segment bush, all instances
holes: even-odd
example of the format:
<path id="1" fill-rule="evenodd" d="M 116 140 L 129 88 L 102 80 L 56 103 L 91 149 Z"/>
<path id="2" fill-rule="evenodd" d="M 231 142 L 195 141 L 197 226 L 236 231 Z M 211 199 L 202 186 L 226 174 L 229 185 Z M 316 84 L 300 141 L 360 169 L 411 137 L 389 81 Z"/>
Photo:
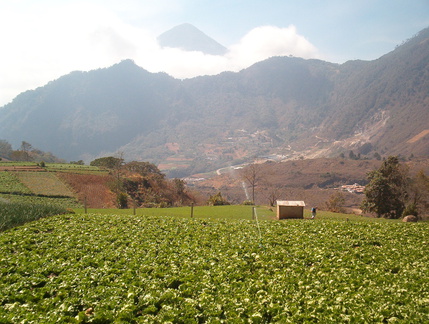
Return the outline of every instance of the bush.
<path id="1" fill-rule="evenodd" d="M 407 205 L 402 214 L 403 217 L 410 215 L 414 215 L 414 216 L 418 217 L 418 212 L 416 204 L 412 203 L 408 205 Z"/>
<path id="2" fill-rule="evenodd" d="M 246 200 L 241 204 L 246 205 L 254 205 L 253 201 L 249 200 Z"/>
<path id="3" fill-rule="evenodd" d="M 223 198 L 220 192 L 218 192 L 218 193 L 210 197 L 208 201 L 208 205 L 213 206 L 219 206 L 226 205 L 230 205 L 230 204 L 227 200 Z"/>
<path id="4" fill-rule="evenodd" d="M 329 199 L 325 204 L 328 211 L 340 213 L 344 212 L 344 208 L 341 206 L 345 203 L 345 199 L 343 194 L 339 192 L 338 192 L 335 194 L 331 195 Z"/>
<path id="5" fill-rule="evenodd" d="M 126 193 L 122 192 L 119 192 L 117 196 L 117 205 L 119 209 L 124 209 L 128 208 L 128 197 Z"/>

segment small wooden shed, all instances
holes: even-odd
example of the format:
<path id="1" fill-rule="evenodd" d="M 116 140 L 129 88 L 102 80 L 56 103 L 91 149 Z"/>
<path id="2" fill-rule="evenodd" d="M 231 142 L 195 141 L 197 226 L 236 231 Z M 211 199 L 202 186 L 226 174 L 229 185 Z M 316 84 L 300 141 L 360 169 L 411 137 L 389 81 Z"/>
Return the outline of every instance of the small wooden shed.
<path id="1" fill-rule="evenodd" d="M 298 218 L 303 219 L 304 217 L 304 209 L 305 205 L 304 201 L 282 201 L 278 200 L 277 203 L 277 219 L 285 219 Z"/>

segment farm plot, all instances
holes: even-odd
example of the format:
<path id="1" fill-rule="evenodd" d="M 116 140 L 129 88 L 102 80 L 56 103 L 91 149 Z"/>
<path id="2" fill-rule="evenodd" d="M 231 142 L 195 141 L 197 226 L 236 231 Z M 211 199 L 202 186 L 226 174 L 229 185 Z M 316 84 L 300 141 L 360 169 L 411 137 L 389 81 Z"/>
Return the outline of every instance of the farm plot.
<path id="1" fill-rule="evenodd" d="M 6 202 L 21 203 L 39 205 L 48 205 L 61 207 L 66 208 L 82 208 L 82 204 L 79 203 L 75 198 L 67 197 L 44 197 L 32 195 L 6 194 L 0 194 L 0 202 Z"/>
<path id="2" fill-rule="evenodd" d="M 22 183 L 29 188 L 30 188 L 33 193 L 37 195 L 51 196 L 74 197 L 74 193 L 53 173 L 47 172 L 16 172 L 17 176 Z"/>
<path id="3" fill-rule="evenodd" d="M 32 191 L 27 187 L 23 184 L 21 182 L 19 178 L 15 175 L 17 173 L 5 172 L 0 172 L 0 192 L 2 193 L 13 194 L 32 194 Z"/>
<path id="4" fill-rule="evenodd" d="M 76 164 L 58 163 L 46 163 L 46 169 L 49 171 L 57 172 L 70 173 L 91 174 L 102 175 L 106 175 L 108 174 L 108 170 L 102 169 L 96 166 L 80 165 Z"/>
<path id="5" fill-rule="evenodd" d="M 30 322 L 105 323 L 117 322 L 138 323 L 267 323 L 271 322 L 292 323 L 316 322 L 325 323 L 381 323 L 385 322 L 422 323 L 429 321 L 429 287 L 428 224 L 385 223 L 295 220 L 285 221 L 260 221 L 262 241 L 259 237 L 257 227 L 253 221 L 209 220 L 146 216 L 75 214 L 49 217 L 0 234 L 0 323 Z"/>

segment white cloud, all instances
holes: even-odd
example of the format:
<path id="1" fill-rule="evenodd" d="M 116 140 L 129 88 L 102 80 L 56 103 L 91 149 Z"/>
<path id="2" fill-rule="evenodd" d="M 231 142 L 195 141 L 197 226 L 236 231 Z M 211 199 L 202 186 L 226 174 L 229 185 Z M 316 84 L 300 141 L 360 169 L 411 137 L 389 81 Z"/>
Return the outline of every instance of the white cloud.
<path id="1" fill-rule="evenodd" d="M 318 56 L 316 48 L 302 36 L 298 34 L 294 25 L 287 28 L 280 28 L 272 26 L 263 26 L 254 29 L 244 36 L 238 44 L 231 46 L 228 56 L 238 66 L 244 67 L 273 56 L 284 56 L 291 55 L 306 58 L 313 58 Z"/>
<path id="2" fill-rule="evenodd" d="M 302 36 L 298 34 L 295 27 L 281 28 L 270 26 L 259 27 L 252 30 L 236 44 L 231 46 L 225 56 L 204 55 L 200 52 L 187 52 L 176 49 L 163 49 L 159 47 L 154 36 L 147 30 L 135 27 L 121 20 L 114 12 L 102 6 L 83 2 L 71 5 L 55 6 L 55 1 L 53 7 L 34 7 L 19 11 L 7 10 L 0 10 L 0 37 L 2 44 L 0 64 L 0 106 L 8 102 L 21 92 L 44 84 L 74 70 L 89 70 L 110 66 L 124 59 L 131 58 L 140 66 L 152 72 L 164 71 L 177 78 L 186 78 L 201 75 L 213 75 L 227 70 L 237 71 L 257 62 L 273 56 L 284 55 L 291 55 L 308 58 L 317 56 L 317 49 Z"/>
<path id="3" fill-rule="evenodd" d="M 179 78 L 187 78 L 202 75 L 210 75 L 217 74 L 223 71 L 238 71 L 255 63 L 274 56 L 287 56 L 291 55 L 306 58 L 313 58 L 318 57 L 317 49 L 302 36 L 298 35 L 294 26 L 286 28 L 281 28 L 270 26 L 264 26 L 253 29 L 241 39 L 238 43 L 231 46 L 225 56 L 221 56 L 205 55 L 200 52 L 187 52 L 177 49 L 166 48 L 164 49 L 152 47 L 150 51 L 142 50 L 135 59 L 137 64 L 152 72 L 164 71 L 173 76 Z"/>

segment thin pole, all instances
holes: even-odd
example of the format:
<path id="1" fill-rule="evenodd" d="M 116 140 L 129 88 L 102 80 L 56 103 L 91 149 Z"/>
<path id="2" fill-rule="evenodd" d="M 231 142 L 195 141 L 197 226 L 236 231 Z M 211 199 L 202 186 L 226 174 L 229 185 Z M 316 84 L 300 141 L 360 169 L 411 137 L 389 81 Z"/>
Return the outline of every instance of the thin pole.
<path id="1" fill-rule="evenodd" d="M 194 203 L 191 203 L 191 218 L 193 218 L 194 214 Z"/>

